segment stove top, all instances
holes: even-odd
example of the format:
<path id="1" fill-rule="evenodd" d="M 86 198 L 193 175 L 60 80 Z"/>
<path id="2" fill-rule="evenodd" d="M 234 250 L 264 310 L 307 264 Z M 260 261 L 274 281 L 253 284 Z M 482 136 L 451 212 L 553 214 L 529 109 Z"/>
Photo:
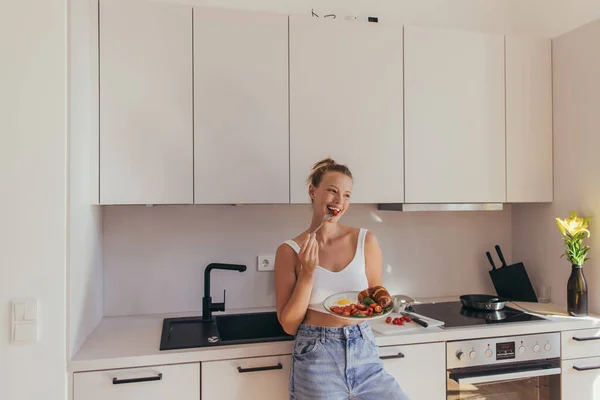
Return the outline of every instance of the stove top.
<path id="1" fill-rule="evenodd" d="M 414 304 L 409 308 L 415 313 L 444 322 L 443 328 L 451 328 L 472 326 L 524 322 L 544 320 L 546 319 L 532 315 L 516 309 L 505 306 L 502 310 L 496 311 L 480 311 L 464 307 L 460 301 L 454 302 L 429 303 L 421 304 Z"/>

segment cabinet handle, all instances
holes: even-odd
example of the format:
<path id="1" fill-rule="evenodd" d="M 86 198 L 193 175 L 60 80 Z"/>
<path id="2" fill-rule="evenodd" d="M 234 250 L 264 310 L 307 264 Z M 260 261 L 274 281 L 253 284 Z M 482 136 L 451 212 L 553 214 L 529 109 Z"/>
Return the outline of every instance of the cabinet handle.
<path id="1" fill-rule="evenodd" d="M 389 359 L 398 359 L 405 358 L 405 355 L 403 353 L 399 352 L 398 354 L 394 355 L 385 356 L 381 356 L 380 359 L 384 360 Z"/>
<path id="2" fill-rule="evenodd" d="M 574 369 L 577 371 L 582 371 L 593 370 L 600 369 L 600 364 L 599 366 L 581 367 L 573 366 L 573 370 Z"/>
<path id="3" fill-rule="evenodd" d="M 123 384 L 132 383 L 145 382 L 162 380 L 162 373 L 159 373 L 157 376 L 149 377 L 126 379 L 119 380 L 119 379 L 115 377 L 112 379 L 112 383 L 115 384 Z"/>
<path id="4" fill-rule="evenodd" d="M 600 336 L 595 336 L 593 337 L 582 337 L 584 338 L 577 337 L 573 337 L 573 340 L 578 341 L 587 341 L 596 340 L 600 340 Z"/>
<path id="5" fill-rule="evenodd" d="M 275 370 L 279 370 L 283 368 L 282 364 L 278 363 L 277 365 L 273 366 L 260 367 L 246 368 L 239 367 L 237 368 L 239 373 L 257 372 L 262 371 Z"/>

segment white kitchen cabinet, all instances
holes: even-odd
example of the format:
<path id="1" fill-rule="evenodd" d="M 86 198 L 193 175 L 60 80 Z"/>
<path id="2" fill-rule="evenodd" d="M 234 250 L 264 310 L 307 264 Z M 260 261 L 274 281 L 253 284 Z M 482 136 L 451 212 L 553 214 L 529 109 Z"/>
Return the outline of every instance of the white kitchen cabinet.
<path id="1" fill-rule="evenodd" d="M 99 12 L 100 146 L 100 204 L 138 204 L 193 203 L 192 62 L 192 7 L 182 5 L 138 0 L 101 0 Z"/>
<path id="2" fill-rule="evenodd" d="M 433 400 L 446 398 L 446 352 L 445 343 L 431 343 L 396 346 L 379 347 L 380 358 L 382 358 L 385 370 L 397 380 L 404 392 L 412 399 Z"/>
<path id="3" fill-rule="evenodd" d="M 517 36 L 506 36 L 506 132 L 507 202 L 551 202 L 553 198 L 553 141 L 552 118 L 552 75 L 551 40 Z"/>
<path id="4" fill-rule="evenodd" d="M 600 329 L 596 328 L 590 329 L 566 331 L 561 333 L 561 341 L 562 359 L 574 359 L 588 357 L 600 357 Z"/>
<path id="5" fill-rule="evenodd" d="M 600 398 L 600 357 L 587 358 L 567 360 L 562 361 L 561 390 L 561 400 L 594 400 Z"/>
<path id="6" fill-rule="evenodd" d="M 504 71 L 504 36 L 494 34 L 433 28 L 405 27 L 404 36 L 405 140 L 405 193 L 406 203 L 455 203 L 506 202 L 505 160 L 505 94 Z"/>
<path id="7" fill-rule="evenodd" d="M 261 399 L 278 400 L 289 399 L 289 382 L 291 355 L 249 358 L 206 362 L 201 362 L 202 378 L 202 400 L 209 400 L 218 399 L 229 400 L 243 399 L 248 400 L 257 400 Z"/>
<path id="8" fill-rule="evenodd" d="M 288 104 L 288 15 L 262 12 L 254 12 L 196 7 L 194 13 L 194 179 L 195 203 L 289 203 L 289 129 Z"/>
<path id="9" fill-rule="evenodd" d="M 291 203 L 309 203 L 306 180 L 314 163 L 328 156 L 350 168 L 355 180 L 352 197 L 353 203 L 404 202 L 403 163 L 403 80 L 402 27 L 383 24 L 341 20 L 331 20 L 292 15 L 289 22 L 290 60 L 290 185 Z"/>
<path id="10" fill-rule="evenodd" d="M 73 400 L 162 400 L 166 399 L 189 400 L 198 400 L 200 396 L 200 363 L 190 363 L 139 368 L 130 368 L 89 372 L 75 373 L 73 384 Z"/>

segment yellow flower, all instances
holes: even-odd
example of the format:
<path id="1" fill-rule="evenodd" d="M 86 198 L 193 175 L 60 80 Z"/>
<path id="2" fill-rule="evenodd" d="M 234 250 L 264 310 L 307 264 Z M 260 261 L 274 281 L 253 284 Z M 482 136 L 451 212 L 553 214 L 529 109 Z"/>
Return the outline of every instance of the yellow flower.
<path id="1" fill-rule="evenodd" d="M 564 220 L 559 219 L 561 218 L 556 218 L 557 224 L 560 231 L 563 236 L 569 235 L 573 237 L 581 233 L 585 233 L 586 237 L 590 237 L 590 233 L 588 229 L 588 224 L 591 217 L 582 218 L 577 216 L 577 214 L 575 211 L 571 211 L 569 217 Z"/>

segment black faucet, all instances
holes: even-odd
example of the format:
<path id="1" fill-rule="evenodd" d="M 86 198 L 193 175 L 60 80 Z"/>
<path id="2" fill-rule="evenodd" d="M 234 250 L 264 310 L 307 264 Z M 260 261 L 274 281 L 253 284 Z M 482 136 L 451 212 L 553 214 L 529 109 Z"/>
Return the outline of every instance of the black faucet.
<path id="1" fill-rule="evenodd" d="M 202 314 L 202 320 L 206 322 L 208 321 L 212 321 L 212 311 L 225 311 L 225 289 L 224 292 L 223 303 L 213 303 L 210 294 L 210 273 L 213 269 L 230 270 L 243 272 L 247 269 L 247 265 L 215 263 L 211 263 L 206 267 L 204 275 L 204 292 Z"/>

